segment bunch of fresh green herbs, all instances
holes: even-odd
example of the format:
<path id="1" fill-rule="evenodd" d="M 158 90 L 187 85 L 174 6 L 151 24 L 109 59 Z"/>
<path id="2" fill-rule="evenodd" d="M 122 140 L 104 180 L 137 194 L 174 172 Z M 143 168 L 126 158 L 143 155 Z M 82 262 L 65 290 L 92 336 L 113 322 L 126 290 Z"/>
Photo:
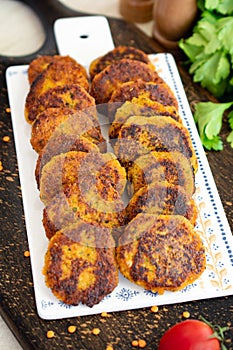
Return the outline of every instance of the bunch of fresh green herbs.
<path id="1" fill-rule="evenodd" d="M 219 134 L 221 130 L 224 112 L 228 110 L 227 116 L 231 130 L 227 139 L 233 149 L 233 110 L 230 109 L 233 105 L 233 0 L 197 0 L 200 16 L 192 30 L 192 34 L 189 38 L 180 40 L 179 46 L 184 52 L 188 58 L 189 72 L 193 77 L 193 81 L 199 83 L 219 99 L 219 103 L 207 102 L 200 102 L 196 104 L 195 109 L 194 118 L 197 124 L 202 143 L 207 150 L 223 150 L 223 144 Z"/>

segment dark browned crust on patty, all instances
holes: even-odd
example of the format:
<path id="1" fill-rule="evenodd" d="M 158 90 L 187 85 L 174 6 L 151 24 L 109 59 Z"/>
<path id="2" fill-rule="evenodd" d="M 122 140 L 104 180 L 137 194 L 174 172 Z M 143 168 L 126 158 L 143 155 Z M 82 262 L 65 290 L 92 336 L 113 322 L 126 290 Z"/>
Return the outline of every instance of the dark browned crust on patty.
<path id="1" fill-rule="evenodd" d="M 165 106 L 161 103 L 156 101 L 151 100 L 148 98 L 133 98 L 132 101 L 127 101 L 121 106 L 117 109 L 113 121 L 110 125 L 109 132 L 109 137 L 112 141 L 117 138 L 120 130 L 124 123 L 132 116 L 142 116 L 151 117 L 157 116 L 170 117 L 178 122 L 182 123 L 179 115 L 177 109 L 173 106 Z M 115 108 L 114 104 L 111 107 Z M 111 114 L 110 112 L 109 118 Z M 117 105 L 118 107 L 118 102 Z"/>
<path id="2" fill-rule="evenodd" d="M 77 63 L 74 59 L 69 56 L 51 55 L 44 55 L 36 58 L 29 64 L 28 71 L 28 76 L 29 84 L 31 85 L 36 78 L 47 68 L 50 63 L 55 62 L 70 62 Z"/>
<path id="3" fill-rule="evenodd" d="M 124 58 L 127 59 L 135 60 L 143 62 L 153 67 L 151 63 L 147 54 L 143 51 L 134 47 L 130 46 L 118 46 L 104 55 L 100 57 L 99 57 L 92 61 L 89 68 L 89 72 L 91 80 L 93 79 L 95 75 L 99 73 L 109 65 L 115 63 Z"/>
<path id="4" fill-rule="evenodd" d="M 111 122 L 112 120 L 113 122 L 115 114 L 117 110 L 121 105 L 127 101 L 132 101 L 135 99 L 141 100 L 146 99 L 160 103 L 164 106 L 171 106 L 175 108 L 178 113 L 178 102 L 173 92 L 167 84 L 163 81 L 142 81 L 144 80 L 131 81 L 129 80 L 116 87 L 113 92 L 109 101 L 108 108 L 108 116 Z"/>
<path id="5" fill-rule="evenodd" d="M 114 90 L 120 86 L 123 83 L 130 81 L 140 80 L 157 82 L 158 84 L 163 82 L 162 78 L 160 78 L 157 72 L 151 69 L 148 65 L 144 63 L 139 61 L 126 59 L 122 59 L 116 63 L 108 66 L 102 71 L 96 75 L 92 81 L 90 93 L 95 99 L 97 104 L 101 104 L 106 103 L 109 101 Z"/>
<path id="6" fill-rule="evenodd" d="M 116 227 L 124 225 L 125 221 L 124 212 L 124 204 L 121 197 L 124 191 L 126 183 L 126 175 L 125 170 L 111 153 L 107 153 L 103 154 L 99 153 L 70 152 L 53 157 L 50 162 L 45 165 L 42 172 L 40 187 L 40 195 L 41 199 L 46 206 L 44 211 L 43 222 L 46 234 L 49 239 L 57 231 L 71 223 L 75 223 L 79 217 L 86 222 L 95 223 L 101 226 L 108 227 Z"/>
<path id="7" fill-rule="evenodd" d="M 41 172 L 44 166 L 53 156 L 71 151 L 82 151 L 86 152 L 93 151 L 106 151 L 106 142 L 103 137 L 97 117 L 93 108 L 89 108 L 86 110 L 61 117 L 66 119 L 54 129 L 53 117 L 53 109 L 49 108 L 40 114 L 33 124 L 41 126 L 40 132 L 46 132 L 47 138 L 49 137 L 46 144 L 40 152 L 38 158 L 36 166 L 35 173 L 38 185 Z M 40 133 L 37 139 L 37 128 L 34 129 L 34 140 L 41 142 Z M 60 119 L 60 115 L 58 111 L 55 115 L 55 125 Z"/>
<path id="8" fill-rule="evenodd" d="M 108 229 L 84 223 L 80 219 L 76 224 L 59 232 L 50 240 L 45 257 L 43 272 L 46 284 L 57 298 L 66 304 L 75 305 L 81 303 L 91 307 L 99 303 L 106 296 L 114 290 L 118 283 L 118 272 L 115 261 L 114 242 Z"/>
<path id="9" fill-rule="evenodd" d="M 104 143 L 104 139 L 102 135 L 99 122 L 97 116 L 96 107 L 92 107 L 80 112 L 70 108 L 48 108 L 39 114 L 32 124 L 31 133 L 31 139 L 30 141 L 33 148 L 37 153 L 41 152 L 48 142 L 52 142 L 56 143 L 55 147 L 59 149 L 58 139 L 60 137 L 62 138 L 59 143 L 64 143 L 64 137 L 68 137 L 72 140 L 77 138 L 79 136 L 83 136 L 87 138 L 91 138 L 94 143 Z"/>
<path id="10" fill-rule="evenodd" d="M 125 226 L 125 206 L 119 194 L 115 191 L 114 201 L 104 201 L 99 195 L 93 194 L 93 191 L 90 191 L 91 199 L 84 196 L 80 196 L 80 192 L 76 185 L 72 186 L 68 187 L 65 193 L 55 196 L 51 202 L 43 209 L 43 224 L 46 236 L 50 239 L 55 234 L 57 230 L 60 230 L 74 223 L 80 219 L 87 223 L 94 224 L 101 227 L 114 228 L 120 228 Z"/>
<path id="11" fill-rule="evenodd" d="M 93 97 L 82 87 L 76 84 L 66 84 L 62 86 L 57 86 L 48 90 L 33 100 L 29 106 L 25 110 L 25 117 L 27 121 L 31 124 L 36 118 L 38 114 L 42 112 L 48 108 L 70 108 L 74 109 L 78 111 L 83 110 L 95 105 L 95 101 Z"/>
<path id="12" fill-rule="evenodd" d="M 55 130 L 61 123 L 68 119 L 70 115 L 76 113 L 77 111 L 67 108 L 47 108 L 46 110 L 39 114 L 32 124 L 31 131 L 31 137 L 30 141 L 33 148 L 37 153 L 40 153 L 47 143 Z"/>
<path id="13" fill-rule="evenodd" d="M 25 105 L 25 114 L 26 120 L 30 120 L 30 112 L 36 100 L 43 94 L 50 89 L 52 89 L 58 86 L 63 86 L 69 84 L 76 84 L 82 87 L 89 92 L 89 82 L 86 73 L 85 68 L 81 65 L 76 62 L 70 62 L 56 61 L 49 64 L 45 70 L 34 80 L 27 95 Z"/>
<path id="14" fill-rule="evenodd" d="M 176 121 L 169 117 L 164 118 L 160 116 L 150 117 L 135 116 L 129 118 L 125 123 L 120 130 L 118 139 L 114 146 L 114 152 L 120 161 L 126 168 L 132 164 L 138 157 L 150 153 L 151 151 L 164 152 L 169 152 L 176 151 L 180 152 L 191 161 L 192 166 L 196 171 L 197 167 L 197 160 L 190 138 L 190 136 L 186 128 Z"/>
<path id="15" fill-rule="evenodd" d="M 60 138 L 61 143 L 56 148 L 56 143 L 55 143 L 49 148 L 45 147 L 40 153 L 37 159 L 35 171 L 35 176 L 38 188 L 39 190 L 40 186 L 40 180 L 42 171 L 44 166 L 54 157 L 60 154 L 74 151 L 87 152 L 99 152 L 99 148 L 97 146 L 94 142 L 87 138 L 82 136 L 80 136 L 76 138 L 78 139 L 72 141 L 71 139 L 66 137 Z"/>
<path id="16" fill-rule="evenodd" d="M 191 197 L 187 195 L 183 188 L 179 186 L 170 185 L 166 183 L 162 183 L 152 182 L 152 183 L 141 188 L 133 195 L 128 204 L 126 208 L 126 217 L 127 222 L 131 221 L 135 217 L 141 212 L 158 215 L 181 215 L 185 217 L 190 221 L 193 226 L 196 224 L 197 215 L 197 211 L 196 206 L 194 201 Z"/>
<path id="17" fill-rule="evenodd" d="M 163 294 L 165 290 L 174 291 L 182 289 L 196 280 L 204 271 L 206 262 L 205 251 L 201 238 L 193 229 L 193 227 L 188 220 L 181 216 L 175 215 L 162 215 L 157 217 L 149 214 L 141 213 L 136 216 L 126 227 L 124 232 L 120 238 L 116 250 L 116 256 L 118 267 L 123 275 L 132 282 L 137 284 L 149 290 Z"/>
<path id="18" fill-rule="evenodd" d="M 102 154 L 98 152 L 92 151 L 87 153 L 78 151 L 71 151 L 53 157 L 43 168 L 40 183 L 40 196 L 42 201 L 46 205 L 53 199 L 55 195 L 62 193 L 67 193 L 67 189 L 75 184 L 77 185 L 77 190 L 81 198 L 89 195 L 88 191 L 92 191 L 104 201 L 113 201 L 123 194 L 126 183 L 126 173 L 124 168 L 120 164 L 116 158 L 112 153 L 106 153 Z"/>
<path id="19" fill-rule="evenodd" d="M 136 159 L 132 165 L 128 168 L 127 175 L 129 183 L 128 186 L 128 190 L 130 195 L 137 191 L 141 188 L 154 182 L 161 183 L 159 182 L 164 182 L 171 185 L 179 186 L 183 187 L 186 194 L 192 196 L 195 190 L 194 175 L 190 160 L 185 157 L 182 153 L 178 152 L 153 152 L 153 151 L 149 153 Z"/>

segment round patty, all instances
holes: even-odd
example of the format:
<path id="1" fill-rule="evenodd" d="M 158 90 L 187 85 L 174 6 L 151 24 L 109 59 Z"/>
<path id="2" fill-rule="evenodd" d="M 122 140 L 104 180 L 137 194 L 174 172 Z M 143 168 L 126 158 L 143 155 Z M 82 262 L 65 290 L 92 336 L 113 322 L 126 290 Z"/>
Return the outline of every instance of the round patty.
<path id="1" fill-rule="evenodd" d="M 85 90 L 89 91 L 89 83 L 85 69 L 83 66 L 76 62 L 70 61 L 57 60 L 49 64 L 42 72 L 33 82 L 27 95 L 25 105 L 25 115 L 30 122 L 30 118 L 28 116 L 36 100 L 43 94 L 50 89 L 59 86 L 63 86 L 69 84 L 76 84 L 82 86 Z"/>
<path id="2" fill-rule="evenodd" d="M 192 196 L 195 190 L 194 175 L 192 167 L 189 159 L 179 152 L 159 152 L 153 151 L 136 159 L 132 165 L 128 169 L 127 175 L 129 180 L 128 187 L 129 194 L 131 195 L 137 191 L 141 188 L 154 182 L 161 183 L 159 182 L 164 182 L 168 184 L 182 187 L 188 196 Z"/>
<path id="3" fill-rule="evenodd" d="M 40 183 L 40 198 L 46 206 L 51 201 L 56 194 L 67 192 L 67 188 L 75 184 L 76 184 L 79 191 L 80 196 L 86 197 L 90 195 L 89 191 L 95 192 L 105 201 L 113 201 L 115 196 L 122 195 L 124 191 L 126 183 L 126 173 L 124 168 L 120 164 L 114 155 L 111 153 L 87 152 L 71 151 L 53 157 L 43 168 Z"/>
<path id="4" fill-rule="evenodd" d="M 115 260 L 114 241 L 108 229 L 85 223 L 80 220 L 74 225 L 66 228 L 56 233 L 49 243 L 45 258 L 43 270 L 46 284 L 57 298 L 66 304 L 77 305 L 81 303 L 91 307 L 99 303 L 106 296 L 114 290 L 118 283 L 118 272 Z"/>
<path id="5" fill-rule="evenodd" d="M 130 81 L 134 81 L 139 79 L 145 81 L 151 81 L 159 83 L 163 82 L 162 78 L 160 78 L 157 72 L 153 70 L 150 66 L 143 62 L 127 59 L 122 59 L 116 63 L 108 66 L 94 77 L 92 81 L 90 93 L 95 99 L 97 104 L 101 104 L 106 103 L 109 101 L 114 90 L 118 88 L 121 84 Z"/>
<path id="6" fill-rule="evenodd" d="M 130 101 L 126 101 L 117 109 L 112 122 L 109 129 L 109 137 L 112 141 L 117 138 L 120 130 L 124 123 L 132 116 L 144 116 L 148 117 L 155 116 L 159 116 L 170 117 L 179 122 L 182 123 L 176 107 L 172 106 L 166 106 L 159 102 L 151 100 L 150 98 L 145 97 L 142 96 L 134 98 Z M 113 103 L 110 108 L 119 106 L 118 102 L 117 104 Z M 110 118 L 111 112 L 108 119 L 112 119 Z"/>
<path id="7" fill-rule="evenodd" d="M 52 56 L 48 55 L 44 55 L 36 58 L 29 64 L 28 71 L 28 76 L 29 84 L 31 85 L 36 78 L 47 68 L 50 63 L 58 62 L 69 63 L 71 62 L 77 64 L 77 63 L 74 59 L 69 56 L 64 56 L 56 55 Z M 84 66 L 83 69 L 83 73 L 85 76 L 86 72 Z"/>
<path id="8" fill-rule="evenodd" d="M 197 170 L 197 160 L 191 141 L 190 136 L 186 128 L 172 118 L 168 117 L 165 118 L 160 116 L 152 117 L 133 116 L 126 121 L 120 130 L 118 138 L 114 146 L 115 153 L 122 164 L 127 168 L 140 156 L 150 153 L 151 151 L 166 152 L 170 152 L 177 151 L 181 153 L 190 160 L 191 163 L 194 170 Z"/>
<path id="9" fill-rule="evenodd" d="M 143 104 L 145 99 L 148 99 L 160 103 L 164 106 L 171 106 L 175 108 L 178 114 L 178 102 L 173 92 L 167 84 L 163 81 L 143 81 L 143 79 L 133 81 L 127 81 L 117 87 L 112 94 L 108 106 L 108 116 L 111 122 L 114 120 L 116 111 L 121 105 L 127 101 L 132 101 L 136 98 L 139 103 Z"/>
<path id="10" fill-rule="evenodd" d="M 194 201 L 191 197 L 187 195 L 185 191 L 181 186 L 177 186 L 155 181 L 150 184 L 145 186 L 136 191 L 130 200 L 126 208 L 126 217 L 127 222 L 131 221 L 138 214 L 142 212 L 158 215 L 162 214 L 165 215 L 181 215 L 187 218 L 191 222 L 193 226 L 196 224 L 197 215 L 197 211 L 196 206 Z"/>
<path id="11" fill-rule="evenodd" d="M 152 64 L 149 59 L 148 55 L 143 51 L 134 47 L 130 46 L 118 46 L 104 55 L 100 57 L 98 57 L 92 61 L 89 68 L 89 72 L 91 80 L 95 77 L 94 76 L 100 72 L 109 65 L 115 63 L 124 58 L 127 59 L 135 60 L 143 62 L 149 65 L 154 68 Z"/>
<path id="12" fill-rule="evenodd" d="M 50 162 L 45 165 L 43 169 L 40 184 L 40 195 L 41 199 L 46 206 L 44 211 L 43 222 L 46 234 L 48 238 L 54 235 L 57 230 L 76 222 L 77 218 L 82 218 L 85 222 L 96 223 L 101 226 L 108 227 L 118 227 L 124 225 L 125 221 L 124 203 L 121 198 L 126 184 L 126 174 L 124 169 L 113 154 L 109 153 L 102 154 L 98 152 L 92 152 L 88 153 L 80 152 L 68 152 L 68 153 L 53 157 Z"/>
<path id="13" fill-rule="evenodd" d="M 78 113 L 76 110 L 69 108 L 48 108 L 41 112 L 34 121 L 32 125 L 31 132 L 31 137 L 30 141 L 33 148 L 37 153 L 40 153 L 50 140 L 50 143 L 56 143 L 56 148 L 60 147 L 55 140 L 56 140 L 60 137 L 68 137 L 72 140 L 79 136 L 83 136 L 87 138 L 91 137 L 93 139 L 92 141 L 96 140 L 96 143 L 100 143 L 104 141 L 101 132 L 99 123 L 96 112 L 95 107 L 92 107 Z M 64 143 L 64 141 L 60 140 L 59 143 Z"/>
<path id="14" fill-rule="evenodd" d="M 132 282 L 149 290 L 163 294 L 165 290 L 174 291 L 182 289 L 189 284 L 193 283 L 204 271 L 206 262 L 205 251 L 201 238 L 193 229 L 193 227 L 187 219 L 181 216 L 175 215 L 164 215 L 158 216 L 142 213 L 136 216 L 126 227 L 124 232 L 120 238 L 116 250 L 116 257 L 118 266 L 122 274 Z"/>
<path id="15" fill-rule="evenodd" d="M 95 114 L 95 110 L 92 108 L 88 108 L 87 110 L 64 115 L 61 108 L 48 108 L 38 116 L 38 117 L 34 122 L 32 128 L 32 135 L 31 142 L 37 147 L 43 147 L 39 154 L 36 166 L 35 173 L 36 179 L 39 187 L 41 172 L 45 164 L 47 164 L 53 156 L 72 151 L 82 151 L 86 152 L 93 151 L 106 151 L 106 142 L 102 135 L 98 120 Z M 61 122 L 62 118 L 65 121 Z"/>
<path id="16" fill-rule="evenodd" d="M 30 100 L 30 104 L 26 102 L 25 109 L 25 117 L 27 121 L 31 124 L 35 120 L 39 113 L 43 112 L 46 109 L 51 107 L 54 108 L 71 108 L 78 111 L 83 110 L 95 105 L 95 101 L 93 97 L 81 86 L 76 84 L 65 84 L 61 86 L 56 86 L 47 90 L 34 98 Z"/>

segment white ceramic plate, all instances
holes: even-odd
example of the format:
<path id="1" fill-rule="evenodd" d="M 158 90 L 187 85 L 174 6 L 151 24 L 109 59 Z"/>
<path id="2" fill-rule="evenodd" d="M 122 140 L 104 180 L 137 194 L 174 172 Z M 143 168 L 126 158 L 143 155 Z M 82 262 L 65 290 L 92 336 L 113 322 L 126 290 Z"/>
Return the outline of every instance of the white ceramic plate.
<path id="1" fill-rule="evenodd" d="M 44 257 L 48 244 L 41 221 L 43 206 L 40 200 L 34 176 L 37 155 L 33 150 L 30 143 L 31 127 L 24 119 L 24 109 L 25 99 L 29 89 L 27 77 L 27 66 L 12 66 L 7 69 L 6 75 L 13 127 L 19 170 L 27 232 L 33 277 L 36 303 L 39 316 L 45 319 L 55 319 L 100 313 L 104 311 L 108 312 L 125 310 L 166 304 L 179 303 L 187 301 L 225 296 L 233 294 L 233 240 L 229 226 L 203 149 L 196 128 L 174 59 L 170 54 L 151 54 L 150 58 L 161 76 L 169 85 L 174 92 L 178 100 L 180 114 L 185 125 L 189 131 L 193 145 L 197 155 L 199 169 L 196 176 L 196 188 L 195 199 L 198 209 L 198 217 L 196 229 L 201 235 L 206 249 L 207 263 L 207 268 L 201 277 L 183 290 L 178 292 L 165 292 L 163 296 L 150 292 L 129 282 L 121 274 L 118 287 L 99 304 L 90 309 L 84 305 L 74 306 L 66 305 L 55 298 L 44 282 L 44 278 L 41 271 L 44 263 Z M 72 50 L 59 49 L 61 54 L 72 54 Z M 112 42 L 108 41 L 105 52 L 109 51 L 112 47 Z M 106 28 L 106 21 L 103 17 L 102 22 Z M 78 59 L 78 55 L 73 54 L 74 58 Z M 89 57 L 86 67 L 91 62 Z M 73 20 L 74 26 L 77 20 Z"/>

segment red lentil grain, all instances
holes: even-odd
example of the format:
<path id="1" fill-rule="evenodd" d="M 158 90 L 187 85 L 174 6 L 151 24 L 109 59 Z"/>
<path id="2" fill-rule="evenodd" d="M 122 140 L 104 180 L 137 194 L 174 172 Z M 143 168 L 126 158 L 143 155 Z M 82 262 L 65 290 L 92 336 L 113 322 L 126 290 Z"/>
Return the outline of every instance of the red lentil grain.
<path id="1" fill-rule="evenodd" d="M 70 325 L 68 328 L 68 332 L 72 334 L 73 332 L 74 334 L 77 328 L 75 325 Z"/>
<path id="2" fill-rule="evenodd" d="M 48 331 L 47 332 L 47 338 L 51 339 L 51 337 L 52 339 L 55 335 L 54 331 L 50 330 Z"/>

